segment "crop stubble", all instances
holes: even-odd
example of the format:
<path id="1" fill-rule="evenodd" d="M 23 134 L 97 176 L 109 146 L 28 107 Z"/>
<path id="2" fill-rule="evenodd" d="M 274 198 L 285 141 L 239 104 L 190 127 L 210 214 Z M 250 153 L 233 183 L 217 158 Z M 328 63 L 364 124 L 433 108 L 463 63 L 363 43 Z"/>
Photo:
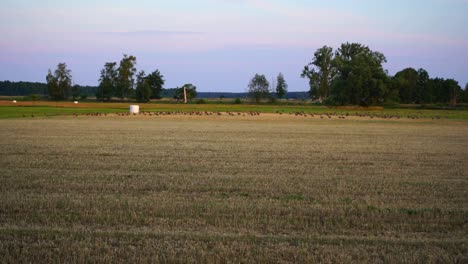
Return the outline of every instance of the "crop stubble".
<path id="1" fill-rule="evenodd" d="M 147 117 L 77 117 L 0 120 L 0 199 L 0 254 L 5 262 L 32 261 L 127 261 L 240 262 L 244 261 L 400 262 L 468 261 L 468 221 L 468 126 L 466 122 L 425 120 L 421 121 L 320 120 L 265 115 L 258 117 L 203 117 L 181 116 Z"/>

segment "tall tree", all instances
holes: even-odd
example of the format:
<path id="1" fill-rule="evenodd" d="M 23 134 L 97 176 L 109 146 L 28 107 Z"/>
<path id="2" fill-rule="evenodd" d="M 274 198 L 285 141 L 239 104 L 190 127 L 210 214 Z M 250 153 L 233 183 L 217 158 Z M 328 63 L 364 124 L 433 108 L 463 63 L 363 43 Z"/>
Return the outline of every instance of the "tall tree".
<path id="1" fill-rule="evenodd" d="M 106 101 L 110 101 L 114 92 L 116 91 L 116 86 L 118 79 L 118 72 L 116 67 L 117 63 L 115 62 L 109 62 L 105 63 L 104 68 L 101 70 L 99 82 L 99 86 L 96 92 L 96 96 L 99 100 Z"/>
<path id="2" fill-rule="evenodd" d="M 336 76 L 337 71 L 334 62 L 334 57 L 333 48 L 327 46 L 323 46 L 314 53 L 314 57 L 310 63 L 304 67 L 301 76 L 303 78 L 308 78 L 310 87 L 309 94 L 311 98 L 323 99 L 329 96 L 331 88 L 332 83 Z"/>
<path id="3" fill-rule="evenodd" d="M 146 78 L 151 88 L 152 92 L 151 98 L 156 99 L 161 99 L 161 94 L 162 88 L 165 83 L 164 77 L 160 72 L 158 69 L 147 76 Z"/>
<path id="4" fill-rule="evenodd" d="M 382 102 L 387 91 L 388 76 L 382 65 L 386 60 L 385 56 L 379 52 L 373 51 L 366 46 L 358 43 L 343 43 L 334 56 L 337 70 L 337 77 L 333 83 L 332 92 L 334 102 L 340 104 L 345 104 L 368 105 Z"/>
<path id="5" fill-rule="evenodd" d="M 144 71 L 141 71 L 137 74 L 136 79 L 137 77 L 136 84 L 137 82 L 135 94 L 137 102 L 143 102 L 145 103 L 149 101 L 151 97 L 152 91 Z"/>
<path id="6" fill-rule="evenodd" d="M 128 96 L 132 94 L 132 91 L 134 87 L 134 76 L 136 72 L 136 67 L 135 69 L 136 61 L 136 57 L 132 56 L 129 56 L 125 54 L 123 58 L 120 62 L 118 70 L 118 75 L 115 95 L 120 98 L 123 99 Z"/>
<path id="7" fill-rule="evenodd" d="M 259 103 L 261 99 L 265 99 L 270 97 L 269 84 L 269 83 L 266 78 L 265 75 L 255 74 L 255 75 L 251 80 L 248 86 L 249 90 L 248 89 L 249 97 L 251 97 L 257 103 Z"/>
<path id="8" fill-rule="evenodd" d="M 287 83 L 286 82 L 282 73 L 279 73 L 279 75 L 277 77 L 276 93 L 279 99 L 283 98 L 286 95 L 288 87 Z"/>
<path id="9" fill-rule="evenodd" d="M 59 63 L 56 70 L 55 70 L 53 75 L 49 68 L 49 70 L 46 79 L 50 98 L 54 100 L 62 100 L 67 99 L 69 95 L 71 90 L 71 83 L 72 81 L 71 70 L 67 69 L 66 63 Z"/>

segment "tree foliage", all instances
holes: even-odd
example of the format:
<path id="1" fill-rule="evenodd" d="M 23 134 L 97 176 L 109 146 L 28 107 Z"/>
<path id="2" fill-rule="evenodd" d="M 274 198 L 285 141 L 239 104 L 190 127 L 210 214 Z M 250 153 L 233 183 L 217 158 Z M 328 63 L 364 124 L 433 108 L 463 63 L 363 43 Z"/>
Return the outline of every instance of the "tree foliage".
<path id="1" fill-rule="evenodd" d="M 248 91 L 249 97 L 253 99 L 256 103 L 260 103 L 261 99 L 266 99 L 270 97 L 269 84 L 269 83 L 266 78 L 265 75 L 255 74 L 255 75 L 251 80 L 248 86 Z"/>
<path id="2" fill-rule="evenodd" d="M 398 89 L 399 93 L 400 102 L 405 103 L 415 103 L 417 99 L 417 89 L 418 77 L 418 73 L 415 69 L 411 68 L 407 68 L 395 74 L 393 81 Z"/>
<path id="3" fill-rule="evenodd" d="M 312 61 L 307 65 L 304 68 L 301 75 L 302 78 L 308 78 L 310 87 L 309 94 L 311 98 L 316 99 L 322 99 L 327 98 L 330 94 L 332 83 L 336 76 L 337 70 L 334 64 L 334 57 L 333 48 L 327 46 L 323 46 L 314 53 L 314 57 Z"/>
<path id="4" fill-rule="evenodd" d="M 77 100 L 80 96 L 80 86 L 78 85 L 73 85 L 71 89 L 71 93 L 72 97 L 73 100 Z"/>
<path id="5" fill-rule="evenodd" d="M 386 93 L 388 79 L 382 65 L 387 60 L 382 53 L 370 50 L 368 47 L 357 43 L 345 43 L 337 51 L 335 57 L 335 63 L 337 71 L 337 76 L 334 81 L 331 93 L 335 102 L 344 105 L 348 104 L 361 105 L 366 105 L 375 104 L 379 102 L 383 102 L 383 98 Z"/>
<path id="6" fill-rule="evenodd" d="M 34 94 L 39 95 L 47 95 L 48 93 L 48 88 L 47 84 L 43 83 L 34 82 L 16 82 L 4 81 L 0 81 L 0 95 L 5 96 L 21 96 Z"/>
<path id="7" fill-rule="evenodd" d="M 136 99 L 138 102 L 142 102 L 144 103 L 149 102 L 150 99 L 152 94 L 152 90 L 146 75 L 144 71 L 140 71 L 137 75 L 135 95 Z"/>
<path id="8" fill-rule="evenodd" d="M 162 88 L 165 83 L 164 77 L 160 72 L 159 70 L 155 70 L 155 71 L 148 75 L 147 78 L 146 77 L 148 83 L 151 88 L 152 92 L 151 98 L 156 99 L 161 99 L 161 94 Z"/>
<path id="9" fill-rule="evenodd" d="M 277 80 L 276 91 L 277 97 L 281 99 L 282 98 L 286 95 L 288 88 L 288 86 L 282 73 L 279 73 L 278 77 L 277 75 Z"/>
<path id="10" fill-rule="evenodd" d="M 399 99 L 400 103 L 431 103 L 433 100 L 432 89 L 432 85 L 431 80 L 427 71 L 423 69 L 416 70 L 412 68 L 407 68 L 403 70 L 395 74 L 395 75 L 392 79 L 392 85 L 391 85 L 394 89 L 398 89 Z"/>
<path id="11" fill-rule="evenodd" d="M 468 103 L 468 82 L 465 86 L 464 90 L 460 92 L 460 100 L 458 100 L 462 103 Z"/>
<path id="12" fill-rule="evenodd" d="M 132 93 L 134 86 L 134 76 L 137 71 L 135 66 L 136 64 L 136 57 L 124 54 L 123 58 L 120 62 L 118 70 L 118 76 L 116 86 L 116 90 L 114 94 L 118 97 L 122 99 L 126 97 L 130 97 Z"/>
<path id="13" fill-rule="evenodd" d="M 184 98 L 184 86 L 186 91 L 187 97 L 187 99 L 190 100 L 194 99 L 197 95 L 197 87 L 192 84 L 188 83 L 190 84 L 186 84 L 179 88 L 177 88 L 175 93 L 174 98 L 178 100 L 183 100 Z"/>
<path id="14" fill-rule="evenodd" d="M 71 90 L 72 82 L 71 70 L 67 69 L 66 63 L 59 63 L 56 69 L 53 74 L 49 68 L 46 78 L 48 90 L 49 95 L 51 99 L 56 100 L 63 100 L 68 98 L 70 94 Z"/>
<path id="15" fill-rule="evenodd" d="M 112 96 L 117 89 L 116 87 L 118 80 L 118 72 L 116 67 L 117 63 L 115 62 L 109 62 L 105 63 L 104 68 L 101 70 L 98 89 L 96 92 L 96 96 L 98 100 L 105 101 L 110 101 L 112 97 Z"/>

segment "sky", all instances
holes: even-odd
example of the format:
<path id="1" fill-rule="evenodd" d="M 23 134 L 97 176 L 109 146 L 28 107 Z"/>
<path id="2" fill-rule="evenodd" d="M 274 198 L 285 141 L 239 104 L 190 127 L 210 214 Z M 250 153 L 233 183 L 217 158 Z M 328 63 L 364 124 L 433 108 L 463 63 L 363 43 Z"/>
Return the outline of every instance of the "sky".
<path id="1" fill-rule="evenodd" d="M 137 56 L 137 69 L 149 73 L 159 68 L 166 80 L 165 88 L 172 88 L 188 83 L 196 85 L 199 91 L 245 92 L 249 81 L 256 73 L 265 74 L 270 81 L 280 72 L 284 73 L 290 91 L 308 91 L 308 81 L 299 77 L 303 67 L 310 62 L 315 51 L 325 45 L 337 48 L 343 42 L 359 42 L 385 54 L 388 61 L 383 67 L 392 75 L 406 67 L 425 68 L 432 77 L 454 78 L 463 88 L 468 81 L 468 0 L 236 0 L 27 0 L 0 0 L 0 80 L 44 82 L 48 69 L 54 69 L 58 63 L 65 62 L 72 71 L 74 84 L 97 86 L 100 72 L 106 62 L 120 61 L 124 54 Z"/>

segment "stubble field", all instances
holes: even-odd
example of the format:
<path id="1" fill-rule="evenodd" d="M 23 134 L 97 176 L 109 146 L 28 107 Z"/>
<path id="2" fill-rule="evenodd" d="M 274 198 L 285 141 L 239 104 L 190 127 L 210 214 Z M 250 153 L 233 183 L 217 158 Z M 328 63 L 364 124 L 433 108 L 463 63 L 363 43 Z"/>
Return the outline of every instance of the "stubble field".
<path id="1" fill-rule="evenodd" d="M 423 119 L 415 120 L 393 120 L 306 118 L 284 115 L 265 114 L 260 116 L 125 116 L 29 118 L 0 120 L 0 262 L 125 262 L 219 262 L 223 263 L 252 262 L 356 262 L 360 263 L 401 262 L 468 262 L 468 123 L 464 121 Z"/>

